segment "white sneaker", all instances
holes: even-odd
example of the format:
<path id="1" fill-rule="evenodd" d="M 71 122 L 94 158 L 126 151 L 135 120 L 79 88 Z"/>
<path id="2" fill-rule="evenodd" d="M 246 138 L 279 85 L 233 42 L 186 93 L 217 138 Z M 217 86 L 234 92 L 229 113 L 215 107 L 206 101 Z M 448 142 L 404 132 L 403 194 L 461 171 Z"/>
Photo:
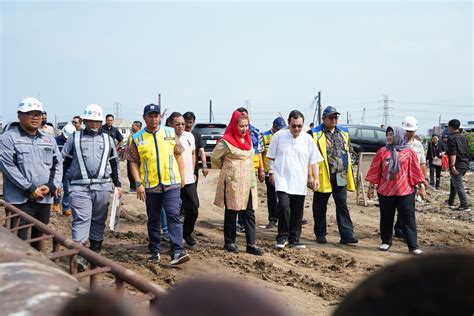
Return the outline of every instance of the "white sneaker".
<path id="1" fill-rule="evenodd" d="M 286 240 L 285 241 L 277 242 L 275 246 L 276 248 L 281 249 L 285 248 L 285 246 L 289 243 Z"/>
<path id="2" fill-rule="evenodd" d="M 416 250 L 412 250 L 411 253 L 415 255 L 419 255 L 423 253 L 423 251 L 419 249 L 414 249 Z"/>
<path id="3" fill-rule="evenodd" d="M 379 246 L 379 250 L 383 251 L 387 251 L 391 246 L 392 245 L 386 244 L 382 244 Z"/>

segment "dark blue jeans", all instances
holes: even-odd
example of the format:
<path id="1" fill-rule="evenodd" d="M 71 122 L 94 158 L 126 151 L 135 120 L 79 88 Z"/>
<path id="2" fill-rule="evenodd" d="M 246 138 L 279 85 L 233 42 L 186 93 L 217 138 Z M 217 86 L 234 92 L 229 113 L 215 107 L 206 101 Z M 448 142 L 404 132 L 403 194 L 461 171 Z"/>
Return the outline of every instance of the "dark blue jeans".
<path id="1" fill-rule="evenodd" d="M 61 198 L 62 200 L 62 207 L 63 211 L 64 211 L 71 208 L 70 204 L 69 189 L 70 185 L 69 180 L 70 179 L 64 178 L 62 183 L 63 185 L 63 189 L 62 198 L 60 196 L 54 198 L 54 202 L 55 204 L 59 204 L 61 202 Z"/>
<path id="2" fill-rule="evenodd" d="M 162 206 L 164 208 L 167 216 L 168 224 L 168 229 L 171 247 L 170 252 L 172 258 L 175 253 L 181 253 L 183 249 L 183 226 L 179 219 L 181 205 L 180 188 L 176 189 L 172 189 L 162 193 L 153 193 L 147 192 L 146 197 L 146 207 L 148 218 L 147 224 L 149 240 L 149 250 L 153 253 L 160 253 L 160 244 L 161 240 L 160 227 L 161 218 L 160 218 Z"/>
<path id="3" fill-rule="evenodd" d="M 327 234 L 327 225 L 326 221 L 327 205 L 329 198 L 332 193 L 336 208 L 336 216 L 338 228 L 341 239 L 350 239 L 354 237 L 353 228 L 353 223 L 352 223 L 347 205 L 347 186 L 337 186 L 336 181 L 331 181 L 332 187 L 332 192 L 328 193 L 314 192 L 313 199 L 313 215 L 315 223 L 314 228 L 314 232 L 317 238 L 320 237 L 325 237 Z"/>

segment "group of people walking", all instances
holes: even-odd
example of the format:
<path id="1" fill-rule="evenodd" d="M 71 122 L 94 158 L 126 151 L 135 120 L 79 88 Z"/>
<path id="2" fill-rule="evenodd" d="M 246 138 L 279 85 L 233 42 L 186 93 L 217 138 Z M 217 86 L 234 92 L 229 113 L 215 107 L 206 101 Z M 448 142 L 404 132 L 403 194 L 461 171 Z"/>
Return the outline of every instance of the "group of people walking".
<path id="1" fill-rule="evenodd" d="M 246 108 L 238 108 L 233 112 L 225 133 L 218 141 L 211 155 L 211 166 L 220 170 L 214 201 L 215 205 L 224 209 L 224 250 L 234 253 L 241 251 L 235 241 L 237 229 L 245 232 L 245 251 L 253 255 L 262 255 L 264 251 L 257 245 L 255 211 L 258 205 L 257 184 L 265 182 L 267 190 L 268 223 L 265 228 L 277 228 L 275 248 L 282 249 L 287 246 L 302 250 L 307 246 L 300 240 L 304 206 L 308 188 L 313 192 L 314 241 L 321 244 L 327 243 L 327 204 L 332 194 L 336 207 L 336 220 L 342 245 L 358 244 L 347 203 L 347 192 L 355 190 L 349 131 L 338 123 L 340 113 L 330 105 L 323 110 L 322 124 L 304 132 L 304 115 L 298 110 L 291 111 L 286 121 L 281 117 L 276 117 L 270 130 L 261 133 L 252 125 Z M 18 106 L 19 127 L 0 136 L 0 168 L 4 177 L 4 199 L 44 223 L 48 223 L 53 199 L 56 210 L 62 188 L 63 215 L 72 215 L 72 240 L 82 244 L 89 243 L 91 250 L 101 251 L 111 192 L 115 187 L 120 197 L 123 193 L 119 172 L 118 147 L 126 140 L 113 125 L 113 115 L 107 115 L 105 126 L 102 108 L 95 104 L 88 105 L 81 116 L 76 116 L 56 139 L 44 129 L 43 106 L 36 98 L 25 98 Z M 149 261 L 156 263 L 161 259 L 162 230 L 166 230 L 170 245 L 171 265 L 182 264 L 190 259 L 183 245 L 195 246 L 194 228 L 199 214 L 199 198 L 197 192 L 199 161 L 204 177 L 208 174 L 203 138 L 193 128 L 196 117 L 192 112 L 170 114 L 166 126 L 161 121 L 161 107 L 151 103 L 143 108 L 144 128 L 140 121 L 135 121 L 124 153 L 131 192 L 146 203 Z M 381 251 L 387 251 L 392 243 L 395 214 L 399 214 L 394 235 L 405 238 L 410 253 L 421 254 L 417 241 L 415 209 L 415 195 L 426 196 L 426 162 L 430 167 L 430 182 L 439 190 L 441 166 L 439 162 L 445 154 L 449 155 L 451 179 L 451 192 L 447 205 L 454 208 L 455 194 L 460 196 L 460 211 L 470 210 L 461 178 L 469 168 L 466 139 L 459 132 L 459 120 L 449 121 L 449 136 L 447 149 L 440 144 L 437 135 L 433 136 L 425 157 L 423 145 L 415 138 L 417 120 L 407 116 L 401 127 L 389 126 L 386 130 L 386 145 L 377 151 L 366 177 L 369 183 L 368 197 L 373 198 L 377 192 L 380 208 Z M 87 265 L 85 259 L 79 256 L 78 263 L 83 270 Z M 21 230 L 19 236 L 26 240 L 26 230 Z M 40 234 L 33 228 L 31 239 Z"/>

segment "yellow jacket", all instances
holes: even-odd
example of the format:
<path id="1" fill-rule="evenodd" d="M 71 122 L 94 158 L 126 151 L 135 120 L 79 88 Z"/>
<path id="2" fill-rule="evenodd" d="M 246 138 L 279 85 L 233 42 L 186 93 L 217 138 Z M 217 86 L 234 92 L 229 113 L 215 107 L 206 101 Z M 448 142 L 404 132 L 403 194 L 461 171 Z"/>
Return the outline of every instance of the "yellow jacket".
<path id="1" fill-rule="evenodd" d="M 324 167 L 321 163 L 319 170 L 319 178 L 320 186 L 318 191 L 324 193 L 328 193 L 332 192 L 332 186 L 330 180 L 330 174 L 327 155 L 327 151 L 326 144 L 327 140 L 325 135 L 323 131 L 323 126 L 322 124 L 310 130 L 312 131 L 313 138 L 321 153 L 324 159 Z M 336 129 L 340 132 L 343 137 L 345 142 L 345 146 L 346 154 L 343 158 L 344 165 L 347 165 L 347 191 L 355 191 L 355 185 L 350 156 L 350 143 L 349 134 L 347 128 L 340 126 L 336 126 Z"/>
<path id="2" fill-rule="evenodd" d="M 133 135 L 133 141 L 136 145 L 140 156 L 140 165 L 139 170 L 141 180 L 145 188 L 153 188 L 160 184 L 164 185 L 181 184 L 181 179 L 178 164 L 174 155 L 175 139 L 175 134 L 174 129 L 162 126 L 160 126 L 160 129 L 153 134 L 143 129 Z"/>

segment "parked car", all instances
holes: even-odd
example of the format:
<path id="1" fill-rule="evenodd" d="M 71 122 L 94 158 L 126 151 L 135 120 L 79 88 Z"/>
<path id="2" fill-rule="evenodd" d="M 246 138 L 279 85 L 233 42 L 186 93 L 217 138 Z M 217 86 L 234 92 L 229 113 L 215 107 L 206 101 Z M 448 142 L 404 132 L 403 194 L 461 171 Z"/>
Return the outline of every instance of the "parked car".
<path id="1" fill-rule="evenodd" d="M 351 160 L 353 165 L 356 165 L 358 162 L 358 156 L 360 152 L 375 152 L 386 144 L 386 133 L 385 129 L 375 126 L 363 125 L 351 124 L 346 125 L 342 125 L 347 128 L 349 132 L 352 149 L 351 154 Z"/>
<path id="2" fill-rule="evenodd" d="M 227 125 L 223 123 L 198 123 L 194 125 L 194 130 L 201 134 L 202 137 L 206 144 L 204 150 L 207 157 L 209 157 L 216 145 L 218 139 L 223 136 L 226 129 Z"/>

